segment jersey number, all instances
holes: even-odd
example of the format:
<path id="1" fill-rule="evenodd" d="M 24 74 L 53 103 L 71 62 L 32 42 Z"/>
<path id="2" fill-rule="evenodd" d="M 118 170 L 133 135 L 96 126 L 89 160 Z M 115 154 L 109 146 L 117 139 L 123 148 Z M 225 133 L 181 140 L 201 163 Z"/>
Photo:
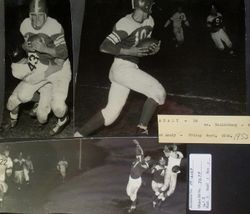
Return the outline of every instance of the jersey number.
<path id="1" fill-rule="evenodd" d="M 38 63 L 39 59 L 36 55 L 32 54 L 30 56 L 29 54 L 28 60 L 28 62 L 29 60 L 28 65 L 31 71 L 34 71 L 32 70 L 36 69 L 36 64 Z"/>
<path id="2" fill-rule="evenodd" d="M 6 165 L 7 161 L 6 159 L 0 159 L 0 165 Z"/>
<path id="3" fill-rule="evenodd" d="M 151 32 L 148 36 L 147 34 L 147 30 L 145 29 L 143 29 L 139 31 L 135 34 L 135 42 L 134 46 L 137 46 L 141 40 L 142 40 L 150 36 L 151 34 Z"/>

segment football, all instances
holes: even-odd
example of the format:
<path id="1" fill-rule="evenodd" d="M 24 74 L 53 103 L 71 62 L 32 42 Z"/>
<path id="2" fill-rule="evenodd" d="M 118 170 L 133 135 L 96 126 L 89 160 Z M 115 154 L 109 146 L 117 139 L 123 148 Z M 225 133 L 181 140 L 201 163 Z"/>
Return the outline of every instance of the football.
<path id="1" fill-rule="evenodd" d="M 159 40 L 152 38 L 147 38 L 145 39 L 140 42 L 138 42 L 140 43 L 136 46 L 140 48 L 141 47 L 149 48 L 149 47 L 154 44 L 158 45 L 159 41 Z M 151 51 L 153 50 L 149 49 L 149 52 L 153 52 Z"/>
<path id="2" fill-rule="evenodd" d="M 31 36 L 30 36 L 28 40 L 30 46 L 32 47 L 34 42 L 39 41 L 41 43 L 45 44 L 46 47 L 54 47 L 54 44 L 52 39 L 48 36 L 44 34 L 36 34 Z M 39 57 L 40 62 L 43 64 L 48 65 L 50 60 L 54 59 L 53 58 L 53 57 L 47 54 L 43 53 L 37 53 Z"/>

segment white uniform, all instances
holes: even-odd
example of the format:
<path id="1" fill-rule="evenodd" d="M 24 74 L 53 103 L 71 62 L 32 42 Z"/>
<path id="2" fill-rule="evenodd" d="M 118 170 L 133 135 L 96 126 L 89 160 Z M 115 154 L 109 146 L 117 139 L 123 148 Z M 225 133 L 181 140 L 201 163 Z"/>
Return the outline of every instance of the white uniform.
<path id="1" fill-rule="evenodd" d="M 5 181 L 6 179 L 6 171 L 11 168 L 13 167 L 13 163 L 11 159 L 8 157 L 3 156 L 5 155 L 0 154 L 0 189 L 2 193 L 6 193 L 8 189 L 8 186 Z M 0 195 L 2 196 L 1 193 Z M 1 200 L 1 196 L 0 198 Z"/>
<path id="2" fill-rule="evenodd" d="M 106 106 L 102 111 L 102 114 L 104 118 L 105 124 L 107 126 L 113 123 L 118 117 L 122 109 L 126 102 L 128 96 L 131 90 L 138 92 L 156 101 L 160 105 L 164 104 L 166 95 L 165 89 L 163 87 L 155 78 L 143 71 L 139 69 L 138 64 L 138 57 L 117 55 L 114 59 L 114 61 L 110 69 L 109 78 L 111 82 L 111 87 L 109 93 L 108 102 Z M 153 30 L 154 24 L 153 18 L 151 16 L 147 19 L 140 23 L 134 21 L 131 13 L 117 22 L 112 32 L 106 39 L 118 46 L 122 48 L 129 48 L 137 46 L 140 41 L 146 38 L 150 38 Z"/>
<path id="3" fill-rule="evenodd" d="M 175 37 L 178 43 L 179 42 L 183 42 L 184 40 L 184 33 L 183 29 L 182 24 L 187 22 L 187 19 L 185 13 L 181 12 L 180 14 L 180 12 L 176 12 L 170 19 L 173 23 L 173 31 L 175 35 Z"/>
<path id="4" fill-rule="evenodd" d="M 28 182 L 30 181 L 30 176 L 29 175 L 30 171 L 33 171 L 34 170 L 33 163 L 31 160 L 25 160 L 24 169 L 24 173 L 25 181 Z"/>
<path id="5" fill-rule="evenodd" d="M 215 44 L 218 49 L 223 50 L 225 49 L 224 42 L 228 48 L 230 48 L 232 47 L 232 43 L 227 34 L 224 30 L 223 27 L 223 18 L 221 13 L 217 13 L 217 15 L 213 16 L 214 15 L 209 15 L 207 18 L 207 23 L 211 25 L 211 37 Z"/>
<path id="6" fill-rule="evenodd" d="M 64 160 L 60 160 L 62 161 L 59 161 L 57 165 L 57 169 L 59 170 L 61 175 L 62 175 L 63 179 L 66 177 L 66 170 L 68 166 L 68 162 Z"/>
<path id="7" fill-rule="evenodd" d="M 15 109 L 19 104 L 29 102 L 32 98 L 35 92 L 39 90 L 40 94 L 40 98 L 37 113 L 38 120 L 42 122 L 42 123 L 46 122 L 48 115 L 52 107 L 54 113 L 58 118 L 63 117 L 67 109 L 65 102 L 68 94 L 68 89 L 71 78 L 71 70 L 70 63 L 67 58 L 63 65 L 62 69 L 54 73 L 42 81 L 38 83 L 34 84 L 30 83 L 28 79 L 20 82 L 10 97 L 8 101 L 7 108 L 11 111 Z M 48 17 L 43 27 L 39 30 L 34 29 L 31 24 L 31 20 L 27 18 L 23 21 L 21 25 L 20 30 L 22 34 L 26 40 L 32 35 L 37 34 L 44 34 L 50 37 L 54 42 L 55 48 L 66 47 L 64 36 L 64 32 L 62 27 L 55 19 Z M 24 76 L 29 73 L 36 75 L 39 79 L 43 75 L 48 66 L 41 63 L 39 59 L 39 55 L 31 51 L 28 55 L 28 64 L 17 64 L 19 63 L 12 64 L 12 69 L 14 68 L 16 74 L 20 70 L 21 75 L 19 74 L 20 78 Z"/>
<path id="8" fill-rule="evenodd" d="M 182 158 L 183 158 L 183 154 L 180 152 L 179 151 L 175 152 L 171 151 L 169 156 L 168 159 L 168 164 L 164 180 L 164 185 L 161 190 L 164 192 L 165 191 L 167 191 L 166 194 L 168 196 L 172 195 L 174 192 L 176 187 L 177 181 L 177 177 L 178 173 L 173 172 L 172 170 L 174 166 L 180 166 Z M 164 193 L 162 193 L 160 197 L 164 197 L 165 199 Z"/>

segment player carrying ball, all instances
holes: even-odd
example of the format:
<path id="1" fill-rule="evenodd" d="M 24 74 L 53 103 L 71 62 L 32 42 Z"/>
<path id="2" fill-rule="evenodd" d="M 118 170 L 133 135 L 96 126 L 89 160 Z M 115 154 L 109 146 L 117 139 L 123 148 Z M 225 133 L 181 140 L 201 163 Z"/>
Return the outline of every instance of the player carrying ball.
<path id="1" fill-rule="evenodd" d="M 54 135 L 60 133 L 69 122 L 69 118 L 67 113 L 68 109 L 65 101 L 68 95 L 68 90 L 71 79 L 71 69 L 70 62 L 68 58 L 68 51 L 64 35 L 63 27 L 55 19 L 48 16 L 47 9 L 46 0 L 32 0 L 30 3 L 29 14 L 28 18 L 24 19 L 20 27 L 20 31 L 25 41 L 22 46 L 27 54 L 27 58 L 24 58 L 18 62 L 11 64 L 13 76 L 21 80 L 9 98 L 7 104 L 7 108 L 10 112 L 10 117 L 8 122 L 4 128 L 7 129 L 15 127 L 17 123 L 19 114 L 19 104 L 30 102 L 36 92 L 40 92 L 40 99 L 35 111 L 38 121 L 42 124 L 47 122 L 48 115 L 52 109 L 58 120 L 51 130 L 49 135 Z"/>
<path id="2" fill-rule="evenodd" d="M 117 119 L 126 101 L 131 89 L 148 97 L 143 108 L 139 122 L 137 126 L 137 134 L 142 135 L 148 135 L 148 124 L 158 105 L 163 105 L 165 101 L 166 93 L 163 87 L 155 78 L 138 68 L 139 58 L 150 55 L 156 54 L 160 49 L 160 41 L 158 44 L 154 43 L 147 47 L 138 47 L 143 40 L 150 38 L 154 27 L 154 21 L 150 14 L 152 13 L 153 0 L 133 0 L 132 5 L 134 10 L 132 14 L 129 14 L 119 20 L 115 25 L 111 34 L 108 35 L 100 46 L 100 51 L 109 54 L 114 55 L 114 61 L 110 69 L 109 78 L 111 82 L 111 86 L 109 91 L 108 102 L 105 108 L 104 108 L 95 115 L 82 127 L 75 133 L 75 137 L 87 136 L 103 126 L 109 126 Z"/>

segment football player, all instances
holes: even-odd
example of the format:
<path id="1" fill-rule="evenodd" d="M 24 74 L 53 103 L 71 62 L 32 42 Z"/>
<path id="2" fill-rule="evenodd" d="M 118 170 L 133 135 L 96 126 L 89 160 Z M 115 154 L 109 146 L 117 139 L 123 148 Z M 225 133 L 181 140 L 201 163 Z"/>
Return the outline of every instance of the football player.
<path id="1" fill-rule="evenodd" d="M 8 186 L 6 182 L 6 177 L 10 176 L 12 173 L 13 162 L 9 156 L 9 151 L 6 147 L 3 152 L 3 154 L 0 154 L 0 202 L 2 205 L 3 201 L 4 195 L 7 191 L 8 190 Z"/>
<path id="2" fill-rule="evenodd" d="M 183 24 L 184 22 L 184 25 L 189 27 L 190 25 L 187 19 L 185 14 L 182 10 L 182 7 L 179 6 L 176 13 L 173 14 L 171 18 L 167 20 L 164 26 L 166 29 L 172 22 L 173 24 L 173 32 L 175 36 L 175 38 L 177 42 L 176 47 L 183 45 L 184 41 L 184 37 Z"/>
<path id="3" fill-rule="evenodd" d="M 57 169 L 60 173 L 62 177 L 62 182 L 64 183 L 66 176 L 66 171 L 68 167 L 68 163 L 65 158 L 64 156 L 63 156 L 62 160 L 59 161 L 57 165 Z"/>
<path id="4" fill-rule="evenodd" d="M 157 199 L 161 192 L 161 188 L 163 187 L 164 183 L 164 179 L 166 172 L 166 159 L 164 157 L 160 157 L 158 164 L 152 167 L 151 172 L 153 175 L 153 177 L 151 185 L 153 190 L 155 194 L 155 196 L 153 202 L 153 207 L 155 207 L 157 203 Z"/>
<path id="5" fill-rule="evenodd" d="M 126 101 L 131 89 L 148 97 L 143 107 L 140 119 L 137 128 L 137 135 L 148 135 L 148 124 L 158 105 L 164 104 L 166 95 L 165 89 L 154 77 L 143 71 L 138 66 L 139 58 L 156 54 L 160 49 L 160 42 L 157 44 L 154 43 L 148 47 L 137 47 L 140 42 L 148 38 L 150 38 L 154 27 L 154 21 L 151 15 L 154 2 L 153 0 L 135 0 L 131 2 L 134 9 L 133 14 L 129 14 L 119 20 L 115 25 L 111 34 L 108 35 L 102 43 L 100 47 L 101 52 L 114 55 L 114 61 L 110 69 L 109 78 L 111 82 L 111 86 L 109 92 L 108 101 L 106 107 L 93 116 L 88 122 L 75 133 L 76 138 L 77 137 L 87 136 L 103 126 L 109 126 L 117 119 Z"/>
<path id="6" fill-rule="evenodd" d="M 15 89 L 12 94 L 8 99 L 7 108 L 10 112 L 10 120 L 6 128 L 11 128 L 15 127 L 18 118 L 19 106 L 21 103 L 25 103 L 31 101 L 35 92 L 40 91 L 40 99 L 38 104 L 36 107 L 36 114 L 39 122 L 43 124 L 46 123 L 49 112 L 52 110 L 58 120 L 52 129 L 49 135 L 54 135 L 60 133 L 70 120 L 67 113 L 67 106 L 65 102 L 68 94 L 68 89 L 71 78 L 71 69 L 69 60 L 67 47 L 64 36 L 64 31 L 60 23 L 47 15 L 47 8 L 45 0 L 32 0 L 30 4 L 29 17 L 24 20 L 21 25 L 20 30 L 25 40 L 23 47 L 26 51 L 28 56 L 27 59 L 23 59 L 17 63 L 12 63 L 12 68 L 13 72 L 19 75 L 22 80 Z M 31 42 L 31 38 L 35 35 L 41 36 L 42 37 Z M 49 60 L 53 57 L 53 61 Z"/>
<path id="7" fill-rule="evenodd" d="M 227 34 L 225 30 L 224 22 L 223 21 L 223 17 L 221 13 L 219 13 L 214 5 L 212 5 L 211 9 L 210 14 L 207 18 L 207 26 L 210 32 L 211 37 L 214 43 L 219 50 L 224 51 L 225 49 L 225 44 L 228 49 L 229 49 L 229 53 L 234 56 L 234 52 L 232 48 L 232 43 Z"/>
<path id="8" fill-rule="evenodd" d="M 18 157 L 13 160 L 14 164 L 14 182 L 16 183 L 18 191 L 19 190 L 21 190 L 21 187 L 23 183 L 24 179 L 24 170 L 25 158 L 24 160 L 23 155 L 21 151 L 18 156 Z"/>
<path id="9" fill-rule="evenodd" d="M 25 158 L 24 171 L 24 177 L 27 185 L 28 184 L 30 183 L 30 172 L 33 173 L 34 173 L 34 168 L 33 163 L 30 156 L 28 155 L 26 159 Z"/>
<path id="10" fill-rule="evenodd" d="M 131 201 L 131 205 L 128 211 L 128 213 L 131 213 L 135 211 L 136 209 L 137 197 L 137 193 L 142 183 L 142 179 L 141 177 L 144 172 L 148 169 L 149 169 L 149 162 L 151 159 L 151 157 L 150 156 L 144 157 L 144 153 L 138 141 L 137 140 L 133 140 L 133 141 L 136 145 L 136 159 L 133 163 L 131 169 L 128 183 L 126 189 L 127 194 L 129 197 Z"/>
<path id="11" fill-rule="evenodd" d="M 166 198 L 171 196 L 174 192 L 176 187 L 177 181 L 177 175 L 181 172 L 180 169 L 181 160 L 182 160 L 184 156 L 183 155 L 178 149 L 177 145 L 173 144 L 174 145 L 170 146 L 168 152 L 166 148 L 164 148 L 164 153 L 167 155 L 168 161 L 167 167 L 164 179 L 164 184 L 162 188 L 161 187 L 161 192 L 158 197 L 158 206 L 160 206 L 162 202 L 163 202 L 167 199 Z"/>

